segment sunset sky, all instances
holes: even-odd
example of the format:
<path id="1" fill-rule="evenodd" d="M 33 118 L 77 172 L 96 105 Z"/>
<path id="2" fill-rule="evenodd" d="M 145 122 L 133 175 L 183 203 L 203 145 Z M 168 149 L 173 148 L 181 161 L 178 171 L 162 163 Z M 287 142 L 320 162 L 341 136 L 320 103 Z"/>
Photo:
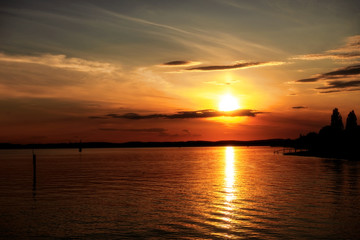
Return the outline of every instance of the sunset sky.
<path id="1" fill-rule="evenodd" d="M 360 118 L 360 4 L 358 0 L 301 1 L 291 0 L 287 1 L 185 0 L 56 1 L 36 0 L 27 1 L 6 0 L 0 2 L 0 142 L 24 143 L 73 142 L 81 140 L 85 142 L 98 141 L 117 142 L 136 141 L 249 140 L 275 138 L 294 138 L 312 131 L 316 131 L 330 122 L 331 109 L 338 107 L 344 120 L 352 109 Z M 233 111 L 225 112 L 218 106 L 226 94 L 238 107 Z"/>

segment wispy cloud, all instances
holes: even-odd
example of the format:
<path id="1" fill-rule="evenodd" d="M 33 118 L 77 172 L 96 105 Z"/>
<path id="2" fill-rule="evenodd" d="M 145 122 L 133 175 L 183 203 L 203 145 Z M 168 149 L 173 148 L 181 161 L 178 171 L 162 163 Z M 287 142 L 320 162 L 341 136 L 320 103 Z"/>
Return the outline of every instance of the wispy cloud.
<path id="1" fill-rule="evenodd" d="M 241 63 L 237 63 L 230 65 L 212 65 L 195 67 L 186 69 L 188 71 L 217 71 L 230 70 L 243 69 L 253 67 L 269 66 L 276 65 L 280 65 L 285 63 L 283 62 L 239 62 Z"/>
<path id="2" fill-rule="evenodd" d="M 183 34 L 190 34 L 190 32 L 180 28 L 165 24 L 159 23 L 136 17 L 132 17 L 127 15 L 122 14 L 112 11 L 101 8 L 98 8 L 96 7 L 98 11 L 113 17 L 141 24 L 157 27 L 173 31 Z"/>
<path id="3" fill-rule="evenodd" d="M 302 79 L 295 81 L 298 82 L 303 82 L 301 83 L 308 82 L 315 82 L 321 80 L 327 80 L 343 78 L 351 77 L 360 75 L 360 65 L 358 64 L 356 65 L 349 66 L 342 68 L 340 68 L 336 70 L 318 75 L 310 78 Z"/>
<path id="4" fill-rule="evenodd" d="M 152 119 L 157 119 L 161 118 L 166 119 L 185 119 L 208 118 L 224 116 L 233 117 L 247 116 L 254 117 L 258 114 L 264 113 L 255 110 L 247 109 L 243 109 L 231 111 L 226 111 L 228 112 L 214 110 L 210 109 L 205 110 L 191 111 L 182 111 L 172 114 L 163 114 L 159 113 L 144 115 L 142 115 L 135 113 L 116 114 L 114 113 L 108 114 L 104 117 L 112 118 L 127 119 L 131 120 Z M 99 118 L 103 118 L 104 116 L 99 117 L 95 116 L 91 116 L 88 118 L 94 119 Z"/>
<path id="5" fill-rule="evenodd" d="M 6 62 L 19 63 L 37 64 L 44 65 L 50 67 L 64 69 L 68 69 L 76 71 L 87 72 L 101 72 L 108 73 L 114 71 L 116 68 L 113 64 L 96 61 L 91 61 L 79 58 L 71 58 L 64 55 L 56 55 L 48 54 L 37 56 L 12 55 L 7 55 L 0 52 L 0 61 Z"/>
<path id="6" fill-rule="evenodd" d="M 331 59 L 338 59 L 342 60 L 351 59 L 355 59 L 360 58 L 360 35 L 356 35 L 347 38 L 345 46 L 336 49 L 325 51 L 324 53 L 314 54 L 310 54 L 302 55 L 294 57 L 294 59 L 307 60 Z"/>

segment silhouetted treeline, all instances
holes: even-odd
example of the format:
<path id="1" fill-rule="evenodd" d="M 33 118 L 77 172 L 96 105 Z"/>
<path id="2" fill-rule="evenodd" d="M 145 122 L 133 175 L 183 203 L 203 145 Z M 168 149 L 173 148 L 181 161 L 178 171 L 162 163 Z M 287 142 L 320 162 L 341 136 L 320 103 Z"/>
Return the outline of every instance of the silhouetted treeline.
<path id="1" fill-rule="evenodd" d="M 345 129 L 343 122 L 342 117 L 340 113 L 336 107 L 332 113 L 330 121 L 330 125 L 322 127 L 319 133 L 312 132 L 295 140 L 295 148 L 307 149 L 311 152 L 324 155 L 331 157 L 340 157 L 353 159 L 360 160 L 360 127 L 357 123 L 357 118 L 355 112 L 351 111 L 348 115 L 346 120 L 346 124 Z"/>
<path id="2" fill-rule="evenodd" d="M 86 143 L 82 142 L 81 145 L 82 148 L 122 148 L 163 147 L 194 147 L 217 146 L 293 146 L 293 140 L 287 139 L 268 139 L 266 140 L 242 141 L 201 141 L 167 142 L 133 142 L 119 143 L 97 142 L 90 142 Z M 68 148 L 79 148 L 80 144 L 78 143 L 66 143 L 44 144 L 26 144 L 24 145 L 20 144 L 0 143 L 0 149 L 45 149 Z"/>

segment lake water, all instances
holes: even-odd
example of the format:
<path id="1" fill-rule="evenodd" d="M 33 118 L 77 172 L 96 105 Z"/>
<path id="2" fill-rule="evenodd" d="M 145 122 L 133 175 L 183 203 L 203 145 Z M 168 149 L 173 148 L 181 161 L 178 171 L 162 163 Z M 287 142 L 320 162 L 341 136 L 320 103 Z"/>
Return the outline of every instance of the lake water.
<path id="1" fill-rule="evenodd" d="M 360 162 L 341 161 L 311 157 L 285 156 L 274 153 L 275 148 L 265 147 L 211 147 L 205 148 L 104 149 L 84 149 L 81 154 L 75 149 L 37 150 L 37 173 L 36 186 L 33 186 L 32 157 L 31 150 L 0 150 L 0 239 L 7 239 L 360 239 Z"/>

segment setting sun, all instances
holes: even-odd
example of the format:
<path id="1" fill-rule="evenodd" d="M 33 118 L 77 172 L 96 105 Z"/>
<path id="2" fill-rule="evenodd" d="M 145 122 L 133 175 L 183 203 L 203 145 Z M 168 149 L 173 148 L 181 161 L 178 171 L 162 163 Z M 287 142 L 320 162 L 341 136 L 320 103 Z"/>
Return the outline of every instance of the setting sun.
<path id="1" fill-rule="evenodd" d="M 238 103 L 238 99 L 231 95 L 232 94 L 227 94 L 222 96 L 221 96 L 218 107 L 220 111 L 232 111 L 240 108 L 239 104 Z"/>

